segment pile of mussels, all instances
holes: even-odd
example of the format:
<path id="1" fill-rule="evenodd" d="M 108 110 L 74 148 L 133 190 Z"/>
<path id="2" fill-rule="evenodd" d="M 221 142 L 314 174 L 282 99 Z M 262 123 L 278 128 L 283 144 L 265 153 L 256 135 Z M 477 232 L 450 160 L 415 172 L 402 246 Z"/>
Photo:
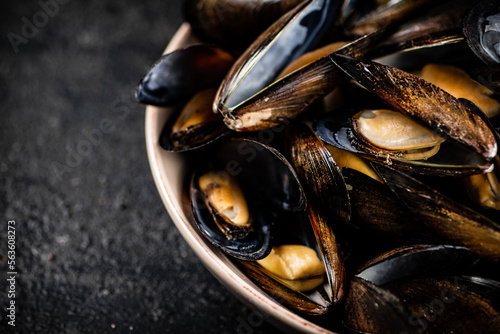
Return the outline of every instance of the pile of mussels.
<path id="1" fill-rule="evenodd" d="M 178 112 L 166 123 L 158 143 L 167 151 L 181 152 L 191 161 L 192 177 L 187 191 L 197 226 L 208 241 L 230 256 L 246 275 L 285 306 L 326 328 L 339 332 L 398 333 L 500 333 L 500 161 L 500 3 L 496 0 L 475 1 L 383 0 L 246 0 L 189 0 L 184 3 L 187 20 L 201 42 L 164 55 L 142 79 L 137 89 L 137 99 L 144 104 L 170 107 Z"/>

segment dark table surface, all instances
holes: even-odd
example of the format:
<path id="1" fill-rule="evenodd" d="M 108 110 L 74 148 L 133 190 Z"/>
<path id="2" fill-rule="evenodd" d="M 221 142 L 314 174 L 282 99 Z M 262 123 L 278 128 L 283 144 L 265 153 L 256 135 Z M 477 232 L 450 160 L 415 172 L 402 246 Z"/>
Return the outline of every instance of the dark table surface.
<path id="1" fill-rule="evenodd" d="M 0 7 L 1 46 L 0 77 L 0 205 L 2 216 L 0 226 L 0 333 L 165 333 L 257 333 L 278 332 L 270 324 L 258 321 L 258 326 L 248 326 L 255 313 L 238 300 L 207 271 L 177 231 L 160 200 L 148 165 L 144 135 L 144 107 L 134 102 L 133 89 L 150 65 L 157 59 L 183 19 L 180 0 L 146 1 L 107 1 L 32 0 L 28 1 L 3 1 Z M 8 223 L 15 220 L 15 298 L 8 297 Z M 12 299 L 16 302 L 15 327 L 9 326 L 6 308 Z M 107 124 L 105 133 L 100 130 L 103 122 Z"/>

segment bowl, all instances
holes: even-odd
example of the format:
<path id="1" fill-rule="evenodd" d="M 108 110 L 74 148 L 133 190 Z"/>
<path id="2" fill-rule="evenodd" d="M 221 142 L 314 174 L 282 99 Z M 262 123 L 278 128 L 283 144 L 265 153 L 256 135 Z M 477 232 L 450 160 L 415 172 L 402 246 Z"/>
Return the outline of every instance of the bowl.
<path id="1" fill-rule="evenodd" d="M 183 153 L 174 153 L 163 150 L 159 144 L 159 139 L 162 129 L 172 112 L 166 108 L 147 106 L 145 128 L 147 151 L 149 161 L 155 183 L 161 198 L 169 214 L 180 233 L 200 260 L 213 275 L 242 301 L 262 314 L 266 314 L 266 320 L 282 330 L 298 332 L 334 333 L 319 326 L 284 307 L 268 295 L 241 272 L 224 253 L 213 247 L 201 234 L 196 227 L 185 189 L 186 181 L 189 176 L 184 173 L 187 169 L 187 162 Z M 169 53 L 181 47 L 197 42 L 188 23 L 184 23 L 180 27 L 166 48 L 165 53 Z"/>

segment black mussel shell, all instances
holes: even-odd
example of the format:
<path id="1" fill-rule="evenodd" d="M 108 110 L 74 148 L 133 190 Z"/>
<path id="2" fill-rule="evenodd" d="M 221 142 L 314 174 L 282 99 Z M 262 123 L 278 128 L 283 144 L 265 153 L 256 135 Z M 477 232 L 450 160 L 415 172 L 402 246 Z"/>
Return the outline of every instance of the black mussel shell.
<path id="1" fill-rule="evenodd" d="M 320 207 L 327 209 L 331 216 L 342 221 L 347 222 L 350 220 L 351 212 L 350 202 L 345 182 L 339 168 L 322 140 L 306 125 L 302 123 L 296 122 L 288 127 L 286 144 L 289 158 L 305 188 L 309 199 L 316 202 Z"/>
<path id="2" fill-rule="evenodd" d="M 275 279 L 272 274 L 266 271 L 259 265 L 253 262 L 247 261 L 239 261 L 238 264 L 239 268 L 251 279 L 258 283 L 262 289 L 272 295 L 284 305 L 289 308 L 310 315 L 324 315 L 328 310 L 329 302 L 323 299 L 318 293 L 314 299 L 307 295 L 289 288 L 279 282 L 279 280 Z"/>
<path id="3" fill-rule="evenodd" d="M 372 164 L 377 172 L 389 187 L 405 204 L 415 215 L 419 219 L 438 234 L 447 239 L 454 244 L 464 246 L 479 257 L 496 261 L 500 261 L 500 224 L 448 198 L 421 182 L 397 170 L 380 164 Z"/>
<path id="4" fill-rule="evenodd" d="M 220 230 L 215 221 L 218 217 L 213 216 L 207 206 L 202 193 L 197 185 L 199 175 L 194 174 L 191 184 L 191 204 L 194 216 L 198 227 L 204 236 L 214 245 L 228 254 L 240 259 L 247 260 L 261 259 L 268 255 L 272 247 L 271 242 L 271 229 L 272 215 L 258 211 L 259 207 L 249 202 L 249 209 L 252 213 L 252 223 L 253 231 L 247 234 L 242 239 L 241 235 L 238 239 L 228 239 L 224 233 Z"/>
<path id="5" fill-rule="evenodd" d="M 139 84 L 136 91 L 136 97 L 139 102 L 152 105 L 161 106 L 174 106 L 180 103 L 184 102 L 197 92 L 205 88 L 218 86 L 234 62 L 235 58 L 229 53 L 220 47 L 204 44 L 197 44 L 181 49 L 177 50 L 165 55 L 152 67 Z"/>
<path id="6" fill-rule="evenodd" d="M 412 314 L 411 318 L 405 319 L 413 324 L 419 333 L 426 331 L 430 333 L 452 333 L 456 334 L 485 333 L 498 333 L 500 322 L 499 295 L 500 291 L 498 282 L 476 277 L 460 276 L 447 276 L 443 277 L 418 277 L 396 281 L 383 285 L 383 289 L 396 296 L 405 304 Z"/>
<path id="7" fill-rule="evenodd" d="M 347 7 L 355 7 L 356 10 L 350 10 L 351 14 L 344 21 L 342 26 L 346 35 L 353 35 L 357 36 L 372 33 L 398 23 L 410 16 L 431 2 L 430 0 L 398 0 L 394 1 L 349 1 L 355 4 Z M 371 8 L 367 12 L 366 8 Z"/>
<path id="8" fill-rule="evenodd" d="M 463 32 L 469 46 L 476 55 L 479 58 L 485 63 L 491 65 L 500 64 L 500 3 L 496 0 L 485 0 L 477 2 L 466 15 L 463 22 Z"/>
<path id="9" fill-rule="evenodd" d="M 428 275 L 432 276 L 445 274 L 449 275 L 457 273 L 463 273 L 474 264 L 477 259 L 467 248 L 458 246 L 442 245 L 412 245 L 398 248 L 381 254 L 362 266 L 359 270 L 357 276 L 369 281 L 375 284 L 380 285 L 406 277 Z"/>
<path id="10" fill-rule="evenodd" d="M 248 260 L 254 260 L 263 258 L 269 253 L 272 247 L 272 226 L 283 212 L 304 212 L 306 202 L 304 193 L 296 175 L 288 161 L 275 149 L 257 142 L 245 139 L 231 139 L 214 145 L 210 149 L 205 151 L 203 166 L 198 167 L 195 173 L 191 187 L 191 203 L 196 222 L 200 230 L 207 239 L 223 251 L 239 259 Z M 214 219 L 211 215 L 199 190 L 197 180 L 200 174 L 209 171 L 223 171 L 237 178 L 245 195 L 249 207 L 249 211 L 254 221 L 254 231 L 244 238 L 237 240 L 228 240 L 215 224 Z"/>
<path id="11" fill-rule="evenodd" d="M 312 48 L 322 37 L 333 18 L 337 13 L 339 2 L 334 0 L 307 0 L 302 3 L 284 15 L 264 32 L 256 40 L 239 58 L 229 72 L 220 88 L 216 101 L 216 107 L 225 117 L 230 117 L 231 111 L 274 82 L 278 76 L 287 65 Z"/>
<path id="12" fill-rule="evenodd" d="M 343 168 L 342 174 L 349 189 L 349 195 L 354 218 L 352 223 L 362 230 L 366 230 L 376 234 L 376 238 L 387 244 L 395 245 L 407 245 L 410 243 L 432 243 L 441 240 L 443 240 L 424 224 L 418 221 L 415 216 L 393 192 L 384 184 L 356 170 L 349 168 Z"/>
<path id="13" fill-rule="evenodd" d="M 220 114 L 213 114 L 212 109 L 212 90 L 203 91 L 189 102 L 174 116 L 170 117 L 164 126 L 159 139 L 159 143 L 162 148 L 168 151 L 175 152 L 182 152 L 201 148 L 214 142 L 230 134 L 230 130 L 226 127 Z M 200 118 L 196 124 L 193 124 L 182 130 L 178 131 L 174 131 L 174 125 L 179 117 L 185 113 L 192 115 L 208 114 L 209 117 Z M 206 103 L 204 106 L 198 103 Z M 197 99 L 198 96 L 202 96 L 201 98 Z M 211 93 L 204 94 L 209 91 Z M 195 103 L 191 103 L 194 99 Z"/>
<path id="14" fill-rule="evenodd" d="M 364 279 L 358 277 L 354 277 L 350 280 L 350 284 L 346 298 L 343 319 L 343 323 L 346 328 L 354 333 L 371 333 L 375 334 L 390 333 L 417 333 L 417 329 L 408 321 L 412 314 L 406 305 L 397 297 L 393 294 Z M 424 331 L 419 333 L 425 333 Z"/>
<path id="15" fill-rule="evenodd" d="M 453 144 L 447 141 L 443 142 L 437 154 L 425 160 L 416 160 L 412 161 L 406 160 L 380 152 L 364 150 L 359 149 L 365 144 L 359 142 L 352 128 L 352 123 L 350 119 L 356 112 L 351 110 L 337 110 L 326 115 L 315 123 L 314 129 L 319 138 L 329 144 L 344 150 L 355 153 L 369 160 L 388 164 L 401 169 L 414 172 L 421 174 L 442 175 L 464 175 L 477 174 L 491 169 L 491 162 L 476 153 Z"/>

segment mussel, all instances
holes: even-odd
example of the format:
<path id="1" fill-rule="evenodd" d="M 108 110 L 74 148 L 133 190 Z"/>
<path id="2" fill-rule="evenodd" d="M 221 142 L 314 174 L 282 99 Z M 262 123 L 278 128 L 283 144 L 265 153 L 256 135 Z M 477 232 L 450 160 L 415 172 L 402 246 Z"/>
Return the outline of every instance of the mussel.
<path id="1" fill-rule="evenodd" d="M 197 92 L 203 89 L 211 87 L 217 87 L 222 79 L 234 62 L 234 56 L 225 50 L 216 46 L 204 44 L 196 44 L 185 48 L 174 51 L 161 57 L 159 61 L 153 65 L 149 71 L 140 82 L 136 91 L 136 97 L 139 102 L 151 105 L 162 106 L 174 106 L 180 103 L 185 102 Z"/>
<path id="2" fill-rule="evenodd" d="M 375 168 L 390 188 L 420 220 L 437 233 L 455 244 L 465 246 L 480 257 L 497 261 L 500 260 L 500 224 L 444 196 L 430 187 L 403 173 L 386 166 L 375 164 Z"/>
<path id="3" fill-rule="evenodd" d="M 351 111 L 330 115 L 316 124 L 316 130 L 320 138 L 335 146 L 403 168 L 421 173 L 434 173 L 442 175 L 474 174 L 490 171 L 492 167 L 491 159 L 496 155 L 497 145 L 493 133 L 479 115 L 467 104 L 454 97 L 438 87 L 414 75 L 396 68 L 369 61 L 365 61 L 332 53 L 329 57 L 344 71 L 364 87 L 381 98 L 386 103 L 399 112 L 412 118 L 430 131 L 418 126 L 410 119 L 391 111 L 375 110 L 364 110 L 355 113 Z M 400 134 L 395 132 L 394 122 L 400 125 L 396 128 L 404 131 Z"/>
<path id="4" fill-rule="evenodd" d="M 254 141 L 239 139 L 231 139 L 214 146 L 208 153 L 206 164 L 194 172 L 190 188 L 192 209 L 199 229 L 210 242 L 225 252 L 237 258 L 247 260 L 256 260 L 265 257 L 272 250 L 272 226 L 279 217 L 287 212 L 299 212 L 305 209 L 305 196 L 295 173 L 284 157 L 274 149 Z"/>

